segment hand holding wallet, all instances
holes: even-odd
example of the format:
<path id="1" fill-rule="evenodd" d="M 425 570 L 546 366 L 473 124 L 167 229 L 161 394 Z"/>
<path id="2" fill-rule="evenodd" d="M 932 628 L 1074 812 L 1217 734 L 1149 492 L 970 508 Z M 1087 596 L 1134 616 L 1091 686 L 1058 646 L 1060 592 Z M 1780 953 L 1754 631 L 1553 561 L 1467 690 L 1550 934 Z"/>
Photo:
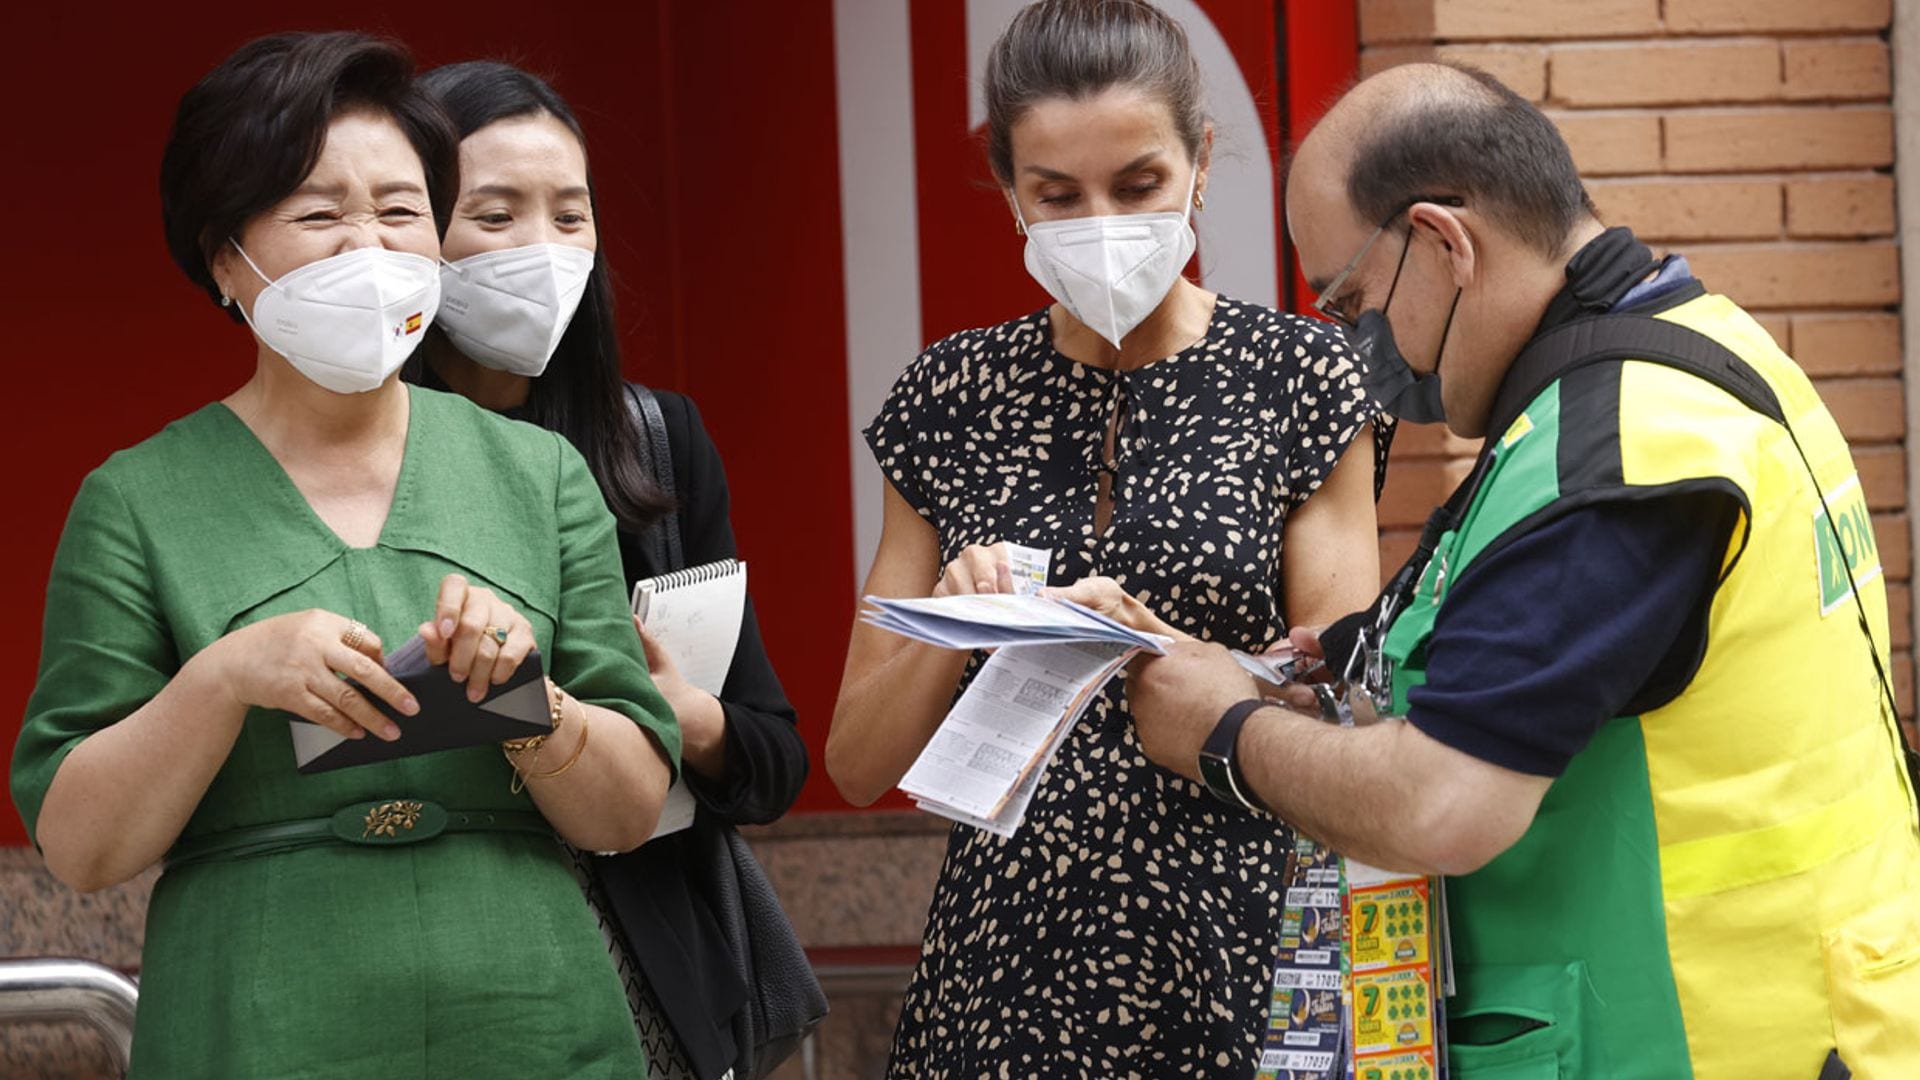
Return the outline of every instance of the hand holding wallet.
<path id="1" fill-rule="evenodd" d="M 316 723 L 294 718 L 290 722 L 298 772 L 309 774 L 440 751 L 547 734 L 551 729 L 551 706 L 540 653 L 532 651 L 505 683 L 492 687 L 478 704 L 467 700 L 465 684 L 452 680 L 445 665 L 429 663 L 424 640 L 417 635 L 386 656 L 383 665 L 419 701 L 420 713 L 407 718 L 356 682 L 348 681 L 377 709 L 397 724 L 402 735 L 391 743 L 377 738 L 348 739 Z"/>

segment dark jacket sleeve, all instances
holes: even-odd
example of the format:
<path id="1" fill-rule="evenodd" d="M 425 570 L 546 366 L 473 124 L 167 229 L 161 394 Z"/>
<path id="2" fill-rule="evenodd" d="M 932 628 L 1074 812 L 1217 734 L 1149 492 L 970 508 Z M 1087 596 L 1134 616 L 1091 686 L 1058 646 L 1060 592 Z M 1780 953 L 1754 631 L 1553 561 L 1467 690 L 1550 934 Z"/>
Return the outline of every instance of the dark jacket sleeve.
<path id="1" fill-rule="evenodd" d="M 808 774 L 808 751 L 796 729 L 797 717 L 767 656 L 749 594 L 733 661 L 719 698 L 726 718 L 726 778 L 714 782 L 685 770 L 690 790 L 707 810 L 733 824 L 763 824 L 777 819 L 793 805 Z M 675 393 L 657 392 L 671 445 L 680 510 L 684 557 L 690 567 L 738 555 L 729 516 L 730 498 L 722 460 L 691 399 Z"/>
<path id="2" fill-rule="evenodd" d="M 1473 560 L 1450 584 L 1427 647 L 1426 680 L 1408 692 L 1410 724 L 1437 741 L 1494 765 L 1537 776 L 1558 777 L 1604 724 L 1618 716 L 1638 716 L 1672 702 L 1692 681 L 1707 647 L 1708 618 L 1741 506 L 1722 491 L 1699 491 L 1635 500 L 1608 500 L 1581 506 Z"/>

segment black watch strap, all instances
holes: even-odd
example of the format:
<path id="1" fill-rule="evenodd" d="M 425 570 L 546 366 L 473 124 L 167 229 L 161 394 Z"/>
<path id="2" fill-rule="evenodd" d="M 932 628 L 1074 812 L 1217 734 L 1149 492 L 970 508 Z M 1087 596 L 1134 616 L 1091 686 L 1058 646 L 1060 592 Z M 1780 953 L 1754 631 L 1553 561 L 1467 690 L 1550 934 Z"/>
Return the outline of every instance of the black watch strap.
<path id="1" fill-rule="evenodd" d="M 1259 799 L 1247 782 L 1237 760 L 1235 750 L 1240 731 L 1252 713 L 1272 703 L 1256 698 L 1238 702 L 1226 710 L 1198 754 L 1198 770 L 1208 790 L 1222 801 L 1251 810 L 1267 813 L 1271 812 Z"/>

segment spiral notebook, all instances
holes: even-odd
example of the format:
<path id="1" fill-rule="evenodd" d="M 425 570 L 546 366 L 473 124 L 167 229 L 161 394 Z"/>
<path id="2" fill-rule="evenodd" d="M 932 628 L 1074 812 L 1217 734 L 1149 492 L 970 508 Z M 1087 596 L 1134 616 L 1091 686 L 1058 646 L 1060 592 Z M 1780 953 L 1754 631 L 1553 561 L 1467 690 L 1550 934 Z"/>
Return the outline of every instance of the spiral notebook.
<path id="1" fill-rule="evenodd" d="M 737 647 L 745 609 L 747 568 L 744 561 L 730 559 L 685 569 L 637 582 L 632 597 L 633 611 L 659 643 L 689 684 L 717 696 L 721 693 Z M 671 788 L 653 839 L 683 829 L 692 823 L 694 803 L 682 780 Z"/>
<path id="2" fill-rule="evenodd" d="M 747 565 L 742 560 L 730 559 L 681 570 L 635 583 L 632 610 L 659 641 L 688 683 L 717 696 L 721 693 L 738 642 L 746 598 Z"/>

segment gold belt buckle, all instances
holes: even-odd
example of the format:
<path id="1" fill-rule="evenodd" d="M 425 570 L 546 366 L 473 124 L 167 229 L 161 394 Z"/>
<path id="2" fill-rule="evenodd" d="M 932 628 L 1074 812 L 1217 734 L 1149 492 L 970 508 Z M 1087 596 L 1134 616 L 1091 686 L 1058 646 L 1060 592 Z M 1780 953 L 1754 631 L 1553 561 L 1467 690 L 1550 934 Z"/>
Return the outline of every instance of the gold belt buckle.
<path id="1" fill-rule="evenodd" d="M 349 843 L 372 846 L 389 846 L 410 844 L 432 839 L 444 831 L 448 822 L 447 811 L 436 803 L 424 800 L 390 799 L 353 804 L 338 810 L 330 820 L 331 830 L 336 838 Z"/>

